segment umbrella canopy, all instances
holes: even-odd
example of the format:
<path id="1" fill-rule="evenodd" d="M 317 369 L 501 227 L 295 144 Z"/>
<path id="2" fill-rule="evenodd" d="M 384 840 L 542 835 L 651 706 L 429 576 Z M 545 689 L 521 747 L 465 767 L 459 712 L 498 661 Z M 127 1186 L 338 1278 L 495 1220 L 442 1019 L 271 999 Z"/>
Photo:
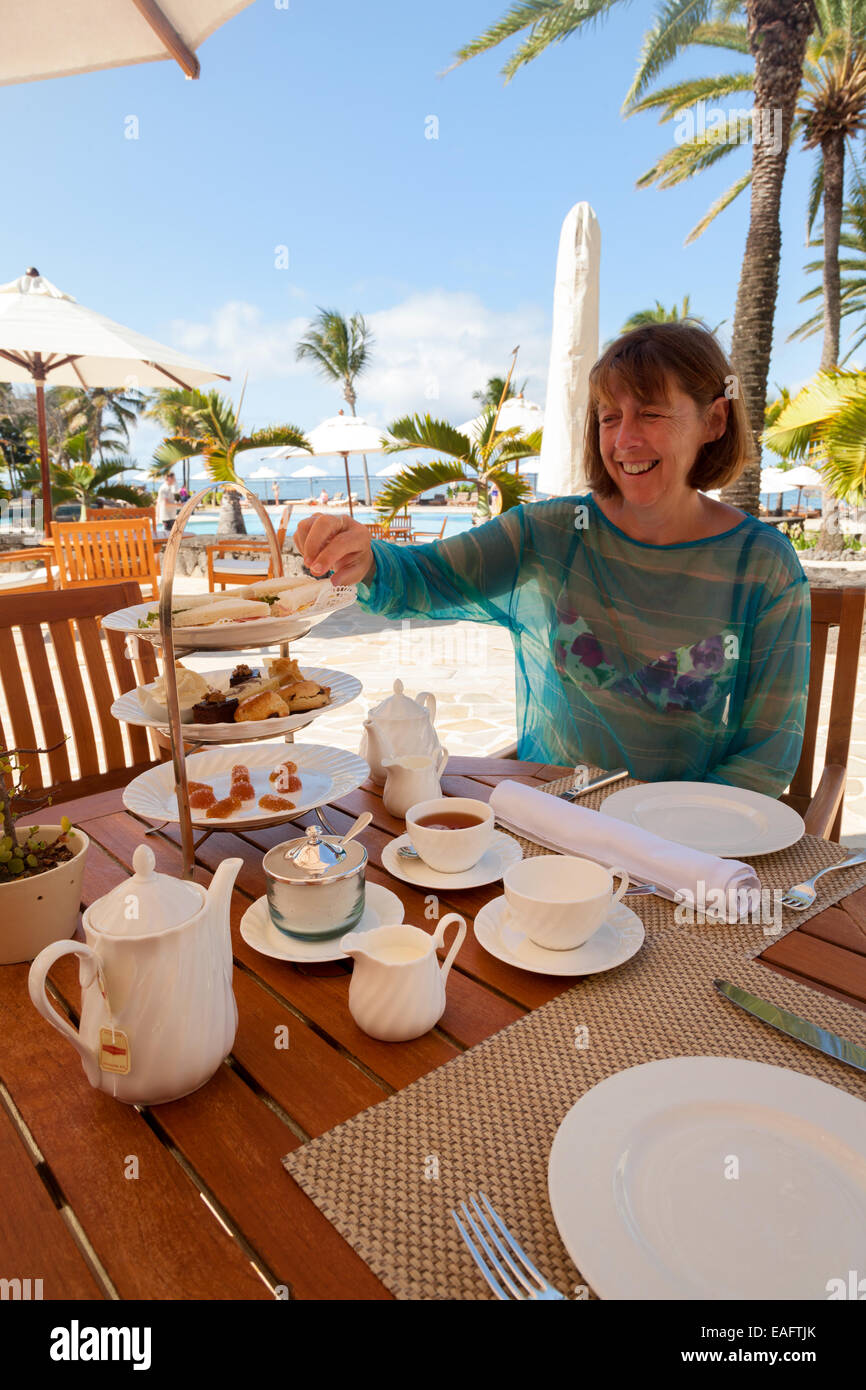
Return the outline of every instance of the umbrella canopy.
<path id="1" fill-rule="evenodd" d="M 250 476 L 251 479 L 275 479 L 278 475 L 274 470 L 263 464 L 254 472 Z"/>
<path id="2" fill-rule="evenodd" d="M 816 469 L 808 465 L 801 465 L 782 473 L 787 488 L 822 488 L 826 485 L 823 475 Z"/>
<path id="3" fill-rule="evenodd" d="M 252 0 L 76 0 L 59 5 L 56 0 L 7 0 L 3 7 L 3 44 L 0 53 L 0 85 L 37 80 L 138 63 L 175 59 L 189 78 L 198 78 L 200 67 L 194 51 L 220 26 L 249 5 Z"/>
<path id="4" fill-rule="evenodd" d="M 779 468 L 768 467 L 761 470 L 760 481 L 760 491 L 762 495 L 784 492 L 789 485 L 788 480 L 788 474 Z"/>
<path id="5" fill-rule="evenodd" d="M 544 428 L 545 411 L 533 402 L 525 400 L 521 394 L 507 399 L 503 404 L 499 414 L 497 425 L 499 430 L 519 428 L 526 436 Z"/>
<path id="6" fill-rule="evenodd" d="M 396 476 L 411 465 L 399 459 L 395 459 L 383 468 L 377 471 L 376 476 L 383 477 L 392 477 Z"/>
<path id="7" fill-rule="evenodd" d="M 353 453 L 365 454 L 383 451 L 383 430 L 369 424 L 363 417 L 345 415 L 341 410 L 336 416 L 328 418 L 306 434 L 312 450 L 305 450 L 289 447 L 277 450 L 271 454 L 271 458 L 282 458 L 311 453 L 315 457 L 339 454 L 343 457 L 350 514 L 354 514 L 348 465 L 348 454 Z M 301 473 L 292 476 L 314 476 Z"/>
<path id="8" fill-rule="evenodd" d="M 291 476 L 296 477 L 305 477 L 310 479 L 310 495 L 312 498 L 313 492 L 312 479 L 318 477 L 324 477 L 328 476 L 327 471 L 318 467 L 314 463 L 309 463 L 294 471 Z"/>
<path id="9" fill-rule="evenodd" d="M 34 381 L 36 386 L 43 496 L 43 518 L 50 527 L 51 513 L 44 389 L 46 379 L 51 385 L 101 388 L 196 387 L 215 378 L 230 379 L 170 347 L 166 347 L 82 306 L 31 268 L 23 277 L 0 286 L 0 379 L 10 382 Z"/>
<path id="10" fill-rule="evenodd" d="M 583 465 L 583 435 L 587 401 L 589 371 L 599 353 L 599 282 L 601 239 L 599 223 L 591 206 L 585 202 L 576 204 L 566 216 L 561 231 L 555 278 L 551 345 L 545 413 L 546 422 L 536 486 L 539 493 L 568 496 L 584 489 L 586 481 Z"/>

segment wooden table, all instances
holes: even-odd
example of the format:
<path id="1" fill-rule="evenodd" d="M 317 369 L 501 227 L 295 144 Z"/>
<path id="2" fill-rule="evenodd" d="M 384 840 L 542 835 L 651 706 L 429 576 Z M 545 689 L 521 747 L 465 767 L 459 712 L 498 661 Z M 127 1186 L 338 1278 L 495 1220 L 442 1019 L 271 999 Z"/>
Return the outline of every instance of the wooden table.
<path id="1" fill-rule="evenodd" d="M 552 998 L 573 983 L 521 972 L 487 955 L 469 933 L 449 979 L 447 1010 L 437 1029 L 410 1044 L 383 1044 L 356 1028 L 347 1010 L 348 964 L 298 967 L 260 956 L 242 941 L 237 926 L 249 903 L 264 892 L 262 852 L 291 835 L 286 827 L 243 835 L 215 834 L 199 850 L 201 883 L 226 855 L 243 857 L 231 913 L 240 1026 L 232 1056 L 206 1086 L 185 1099 L 142 1113 L 90 1088 L 74 1050 L 36 1012 L 27 993 L 28 965 L 0 966 L 0 1235 L 0 1277 L 43 1278 L 44 1299 L 271 1299 L 275 1294 L 303 1299 L 379 1299 L 391 1295 L 281 1167 L 281 1156 L 401 1088 Z M 861 889 L 766 949 L 761 958 L 770 968 L 806 981 L 863 1008 L 866 1004 L 866 889 Z M 126 878 L 147 824 L 123 810 L 120 792 L 107 792 L 52 808 L 52 818 L 64 812 L 91 837 L 83 900 L 88 904 Z M 384 811 L 379 791 L 369 782 L 325 811 L 340 829 L 367 808 L 375 819 L 361 837 L 370 858 L 369 878 L 399 893 L 409 922 L 425 926 L 423 894 L 382 871 L 381 848 L 405 827 Z M 497 781 L 508 777 L 539 786 L 569 770 L 503 759 L 451 758 L 444 791 L 486 799 Z M 179 837 L 169 831 L 148 837 L 161 872 L 180 873 Z M 442 912 L 455 908 L 469 917 L 502 888 L 493 885 L 440 899 Z M 78 1010 L 77 966 L 68 956 L 51 971 L 60 997 Z M 279 1025 L 289 1027 L 289 1049 L 274 1047 Z"/>

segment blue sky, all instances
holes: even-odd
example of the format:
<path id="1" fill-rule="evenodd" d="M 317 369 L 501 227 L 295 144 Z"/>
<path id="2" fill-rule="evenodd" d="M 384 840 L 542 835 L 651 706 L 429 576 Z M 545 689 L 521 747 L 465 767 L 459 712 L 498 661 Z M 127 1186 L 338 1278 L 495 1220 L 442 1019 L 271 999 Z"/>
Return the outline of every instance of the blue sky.
<path id="1" fill-rule="evenodd" d="M 508 365 L 512 347 L 522 344 L 516 373 L 533 399 L 544 402 L 553 277 L 560 224 L 572 203 L 589 200 L 602 224 L 601 340 L 614 336 L 631 311 L 691 295 L 692 311 L 730 331 L 747 226 L 747 194 L 693 246 L 683 246 L 688 230 L 750 159 L 747 146 L 690 186 L 662 192 L 636 190 L 636 179 L 672 140 L 651 114 L 624 120 L 619 113 L 655 3 L 622 5 L 607 22 L 552 49 L 505 86 L 499 71 L 512 44 L 441 76 L 456 49 L 508 9 L 507 0 L 440 0 L 434 7 L 397 0 L 287 0 L 258 0 L 201 46 L 202 78 L 190 83 L 174 63 L 158 63 L 0 89 L 6 199 L 0 234 L 0 282 L 32 265 L 81 302 L 231 374 L 234 399 L 249 371 L 243 418 L 248 427 L 287 421 L 308 429 L 342 405 L 338 392 L 294 359 L 294 344 L 319 305 L 367 315 L 378 340 L 372 370 L 358 382 L 359 411 L 382 426 L 401 413 L 429 409 L 459 423 L 476 412 L 470 393 Z M 821 342 L 785 343 L 802 312 L 805 212 L 812 159 L 798 150 L 789 162 L 783 209 L 783 259 L 771 379 L 796 388 L 818 368 Z M 728 69 L 738 59 L 713 51 L 679 64 L 680 73 Z M 157 438 L 149 427 L 138 432 L 136 454 L 145 462 Z"/>

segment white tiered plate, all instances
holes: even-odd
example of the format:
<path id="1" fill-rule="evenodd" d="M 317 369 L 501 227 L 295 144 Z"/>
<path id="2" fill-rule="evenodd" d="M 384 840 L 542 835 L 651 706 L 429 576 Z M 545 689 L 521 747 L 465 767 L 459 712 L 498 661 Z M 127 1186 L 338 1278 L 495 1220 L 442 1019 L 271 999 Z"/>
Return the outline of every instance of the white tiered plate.
<path id="1" fill-rule="evenodd" d="M 356 592 L 354 587 L 324 585 L 315 602 L 294 615 L 222 623 L 196 627 L 173 628 L 174 645 L 177 652 L 190 649 L 213 650 L 226 649 L 231 650 L 270 645 L 302 636 L 314 625 L 355 602 Z M 139 627 L 139 621 L 158 610 L 158 600 L 113 612 L 103 619 L 103 628 L 138 636 L 156 645 L 161 645 L 161 635 L 158 623 L 152 628 Z M 219 595 L 214 595 L 214 602 L 219 601 Z"/>
<path id="2" fill-rule="evenodd" d="M 316 709 L 301 712 L 286 717 L 263 720 L 212 724 L 184 723 L 181 730 L 185 741 L 222 744 L 278 735 L 304 727 L 319 716 L 349 703 L 359 695 L 362 689 L 360 681 L 350 674 L 328 668 L 301 668 L 302 678 L 331 688 L 331 698 L 329 703 Z M 125 723 L 167 731 L 169 727 L 167 720 L 146 715 L 134 690 L 119 697 L 111 707 L 111 713 L 118 720 Z M 217 685 L 227 683 L 231 672 L 227 670 L 202 673 L 208 680 Z"/>
<path id="3" fill-rule="evenodd" d="M 230 790 L 232 766 L 240 762 L 248 767 L 256 799 L 231 816 L 223 819 L 207 818 L 205 810 L 192 808 L 191 814 L 193 826 L 214 830 L 279 824 L 326 803 L 358 787 L 369 775 L 369 765 L 354 754 L 325 745 L 284 743 L 235 744 L 230 748 L 212 748 L 189 754 L 186 759 L 187 780 L 210 783 L 218 801 L 227 796 Z M 151 819 L 167 822 L 179 822 L 173 764 L 167 762 L 136 777 L 123 791 L 123 804 L 128 810 Z M 270 772 L 289 759 L 296 763 L 302 784 L 301 791 L 284 794 L 296 805 L 292 810 L 268 811 L 258 806 L 258 798 L 266 793 L 276 793 L 276 786 L 268 780 Z"/>

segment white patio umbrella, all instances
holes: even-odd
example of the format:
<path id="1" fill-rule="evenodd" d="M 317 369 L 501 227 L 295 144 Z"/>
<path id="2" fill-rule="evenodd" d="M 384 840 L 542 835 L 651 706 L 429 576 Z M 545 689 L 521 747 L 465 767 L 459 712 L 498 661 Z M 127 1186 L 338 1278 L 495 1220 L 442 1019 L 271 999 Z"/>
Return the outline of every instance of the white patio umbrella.
<path id="1" fill-rule="evenodd" d="M 200 470 L 190 475 L 190 481 L 202 481 L 207 479 L 211 476 L 206 470 Z"/>
<path id="2" fill-rule="evenodd" d="M 251 479 L 273 479 L 278 476 L 277 472 L 263 464 L 255 471 L 249 475 Z"/>
<path id="3" fill-rule="evenodd" d="M 347 456 L 352 453 L 368 454 L 383 451 L 383 431 L 367 422 L 363 417 L 345 415 L 341 410 L 336 416 L 327 418 L 307 434 L 313 457 L 341 455 L 344 463 L 350 514 L 353 515 L 353 508 Z M 309 452 L 290 447 L 274 452 L 270 457 L 277 458 L 295 456 Z"/>
<path id="4" fill-rule="evenodd" d="M 539 494 L 568 495 L 579 491 L 587 484 L 583 464 L 583 435 L 588 392 L 588 374 L 599 353 L 599 284 L 601 237 L 598 220 L 591 206 L 584 201 L 571 208 L 563 223 L 559 244 L 554 289 L 552 333 L 545 412 L 545 428 L 536 485 Z"/>
<path id="5" fill-rule="evenodd" d="M 797 509 L 800 509 L 803 488 L 813 490 L 826 486 L 824 476 L 816 469 L 808 465 L 800 465 L 783 473 L 788 488 L 796 487 L 798 491 Z"/>
<path id="6" fill-rule="evenodd" d="M 313 493 L 312 484 L 312 479 L 316 477 L 324 477 L 328 476 L 327 471 L 322 469 L 311 463 L 309 463 L 303 467 L 294 471 L 291 475 L 293 477 L 305 477 L 310 479 L 310 496 L 312 497 Z M 292 451 L 296 453 L 301 451 Z"/>
<path id="7" fill-rule="evenodd" d="M 381 477 L 392 477 L 396 476 L 400 473 L 408 466 L 405 461 L 398 458 L 393 460 L 383 468 L 377 471 L 376 476 Z"/>
<path id="8" fill-rule="evenodd" d="M 59 5 L 56 0 L 6 0 L 2 7 L 3 43 L 0 52 L 0 85 L 31 81 L 138 63 L 175 59 L 189 78 L 198 78 L 200 67 L 194 51 L 217 29 L 249 5 L 253 0 L 73 0 Z"/>
<path id="9" fill-rule="evenodd" d="M 196 387 L 215 378 L 230 379 L 174 349 L 160 344 L 81 305 L 31 268 L 20 278 L 0 286 L 0 379 L 10 382 L 35 382 L 43 495 L 43 520 L 49 530 L 51 518 L 49 464 L 44 395 L 45 383 L 82 387 L 129 388 L 166 387 L 169 383 L 186 388 Z"/>

